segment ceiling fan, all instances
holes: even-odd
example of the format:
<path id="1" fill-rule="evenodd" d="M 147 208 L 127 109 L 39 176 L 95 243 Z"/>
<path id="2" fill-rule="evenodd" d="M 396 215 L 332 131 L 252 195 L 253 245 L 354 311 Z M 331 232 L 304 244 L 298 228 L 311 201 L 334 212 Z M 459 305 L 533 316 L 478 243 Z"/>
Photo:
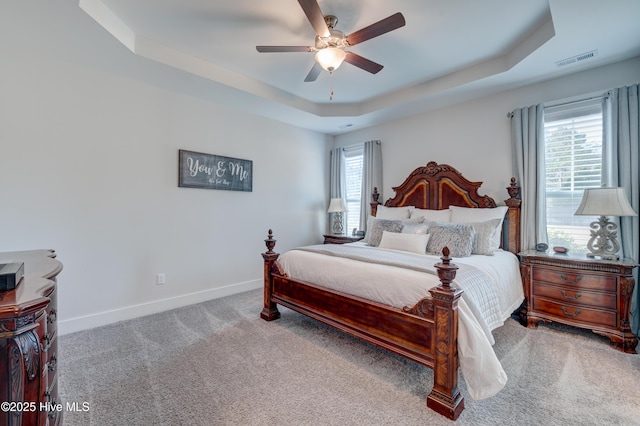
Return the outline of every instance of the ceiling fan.
<path id="1" fill-rule="evenodd" d="M 257 51 L 261 53 L 292 52 L 316 52 L 315 59 L 316 61 L 304 81 L 309 82 L 315 81 L 323 69 L 331 73 L 341 65 L 343 61 L 349 63 L 370 73 L 375 74 L 381 70 L 383 66 L 345 49 L 401 27 L 405 25 L 405 19 L 401 13 L 397 13 L 348 35 L 334 28 L 338 21 L 336 17 L 332 15 L 324 16 L 316 0 L 297 0 L 317 34 L 314 46 L 256 46 Z"/>

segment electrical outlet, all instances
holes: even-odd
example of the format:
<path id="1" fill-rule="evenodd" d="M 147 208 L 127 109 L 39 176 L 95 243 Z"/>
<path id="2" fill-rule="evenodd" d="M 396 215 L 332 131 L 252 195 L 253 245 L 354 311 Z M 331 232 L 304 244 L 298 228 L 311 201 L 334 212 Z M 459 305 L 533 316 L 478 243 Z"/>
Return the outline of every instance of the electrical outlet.
<path id="1" fill-rule="evenodd" d="M 164 285 L 166 281 L 165 280 L 165 274 L 163 273 L 161 274 L 157 274 L 156 279 L 156 284 L 159 285 Z"/>

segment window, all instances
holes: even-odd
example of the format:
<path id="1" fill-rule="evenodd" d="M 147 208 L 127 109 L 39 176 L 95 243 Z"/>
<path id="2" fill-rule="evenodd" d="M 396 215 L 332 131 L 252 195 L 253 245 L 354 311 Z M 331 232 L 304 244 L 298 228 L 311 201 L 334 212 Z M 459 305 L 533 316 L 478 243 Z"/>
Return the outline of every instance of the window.
<path id="1" fill-rule="evenodd" d="M 600 187 L 602 183 L 603 117 L 601 98 L 562 106 L 546 108 L 544 128 L 545 138 L 545 184 L 547 231 L 550 246 L 563 246 L 575 251 L 585 251 L 590 235 L 589 224 L 596 219 L 592 217 L 574 215 L 580 203 L 585 188 Z"/>
<path id="2" fill-rule="evenodd" d="M 345 148 L 344 152 L 345 160 L 345 176 L 346 194 L 345 199 L 348 211 L 345 214 L 345 222 L 346 224 L 345 233 L 350 234 L 354 228 L 359 229 L 361 196 L 363 160 L 363 146 Z"/>

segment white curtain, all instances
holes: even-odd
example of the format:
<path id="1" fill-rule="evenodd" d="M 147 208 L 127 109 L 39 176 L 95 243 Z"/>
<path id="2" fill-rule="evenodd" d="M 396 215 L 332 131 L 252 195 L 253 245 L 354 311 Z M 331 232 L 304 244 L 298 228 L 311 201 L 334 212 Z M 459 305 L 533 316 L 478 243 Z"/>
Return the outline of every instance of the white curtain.
<path id="1" fill-rule="evenodd" d="M 639 86 L 637 84 L 612 90 L 607 106 L 610 110 L 609 141 L 603 166 L 605 171 L 604 175 L 608 186 L 616 186 L 623 187 L 635 213 L 640 213 L 640 175 L 638 165 L 640 161 L 639 147 L 640 143 L 640 115 Z M 623 256 L 632 259 L 636 262 L 640 262 L 640 222 L 639 217 L 619 217 L 619 237 Z M 632 297 L 631 308 L 631 328 L 635 335 L 640 334 L 640 292 L 638 288 L 638 273 L 637 268 L 634 272 L 636 284 Z"/>
<path id="2" fill-rule="evenodd" d="M 361 198 L 360 221 L 359 229 L 366 230 L 366 226 L 368 217 L 371 213 L 370 203 L 372 202 L 372 196 L 373 190 L 376 186 L 381 194 L 382 192 L 382 157 L 381 142 L 378 140 L 364 142 L 363 161 Z M 382 201 L 382 194 L 379 199 Z"/>
<path id="3" fill-rule="evenodd" d="M 344 198 L 346 194 L 345 166 L 344 157 L 344 148 L 334 148 L 330 154 L 330 198 Z M 331 222 L 335 213 L 328 214 L 328 226 L 330 227 Z"/>
<path id="4" fill-rule="evenodd" d="M 514 173 L 521 187 L 521 196 L 523 203 L 521 214 L 521 246 L 523 250 L 534 249 L 537 243 L 547 243 L 546 222 L 546 210 L 544 178 L 545 165 L 544 144 L 544 109 L 542 103 L 534 106 L 516 109 L 511 114 L 511 127 L 514 163 Z"/>
<path id="5" fill-rule="evenodd" d="M 345 196 L 346 192 L 345 181 L 344 158 L 344 148 L 336 148 L 331 151 L 330 166 L 330 198 L 341 198 Z"/>

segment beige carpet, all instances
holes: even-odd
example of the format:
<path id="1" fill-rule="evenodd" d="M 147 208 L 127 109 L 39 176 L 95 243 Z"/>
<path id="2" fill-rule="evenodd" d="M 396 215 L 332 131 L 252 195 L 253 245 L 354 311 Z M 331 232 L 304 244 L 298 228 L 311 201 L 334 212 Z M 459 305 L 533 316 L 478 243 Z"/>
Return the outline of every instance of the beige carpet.
<path id="1" fill-rule="evenodd" d="M 176 310 L 60 337 L 59 388 L 63 402 L 89 402 L 88 412 L 64 412 L 64 425 L 454 425 L 425 406 L 425 400 L 434 380 L 431 370 L 345 335 L 294 312 L 281 308 L 282 319 L 268 323 L 258 318 L 262 303 L 262 291 L 253 291 Z M 624 354 L 610 348 L 604 339 L 592 333 L 561 326 L 542 326 L 537 330 L 528 330 L 511 319 L 494 333 L 496 340 L 495 350 L 509 377 L 508 385 L 497 396 L 477 402 L 467 396 L 463 377 L 459 382 L 467 405 L 455 425 L 640 425 L 640 356 Z"/>

